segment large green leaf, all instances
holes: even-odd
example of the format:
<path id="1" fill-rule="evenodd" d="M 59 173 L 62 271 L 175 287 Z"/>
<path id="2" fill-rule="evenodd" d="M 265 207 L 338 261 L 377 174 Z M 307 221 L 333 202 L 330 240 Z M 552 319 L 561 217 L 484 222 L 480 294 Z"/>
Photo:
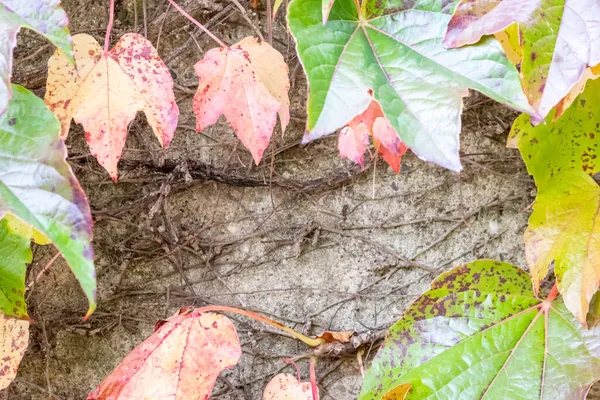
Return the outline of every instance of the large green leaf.
<path id="1" fill-rule="evenodd" d="M 439 276 L 432 284 L 431 289 L 418 298 L 406 311 L 403 318 L 390 328 L 382 345 L 366 375 L 359 400 L 382 399 L 387 392 L 404 383 L 410 383 L 412 387 L 406 399 L 509 399 L 513 400 L 548 399 L 580 399 L 600 376 L 600 328 L 585 330 L 567 310 L 560 299 L 553 302 L 540 300 L 534 297 L 527 273 L 511 265 L 494 261 L 480 260 L 454 269 Z"/>
<path id="2" fill-rule="evenodd" d="M 580 170 L 592 175 L 600 171 L 599 147 L 600 143 L 600 80 L 588 81 L 584 91 L 565 112 L 561 118 L 552 123 L 553 113 L 548 116 L 547 123 L 533 127 L 530 122 L 530 117 L 524 114 L 517 118 L 512 127 L 509 137 L 508 146 L 518 147 L 525 162 L 529 173 L 533 176 L 537 186 L 541 188 L 547 183 L 549 179 L 562 171 L 573 169 Z"/>
<path id="3" fill-rule="evenodd" d="M 590 302 L 600 283 L 600 188 L 593 179 L 582 171 L 570 170 L 557 175 L 539 190 L 529 221 L 529 226 L 525 234 L 526 253 L 534 286 L 536 289 L 548 273 L 549 267 L 553 265 L 558 287 L 568 308 L 581 322 L 585 323 Z"/>
<path id="4" fill-rule="evenodd" d="M 462 97 L 467 95 L 468 88 L 473 88 L 494 99 L 521 111 L 533 113 L 521 88 L 518 72 L 505 56 L 499 43 L 494 38 L 489 38 L 474 46 L 453 50 L 444 49 L 442 41 L 455 1 L 431 0 L 414 1 L 388 0 L 364 0 L 360 13 L 353 0 L 336 0 L 325 25 L 322 24 L 322 0 L 292 0 L 287 14 L 289 27 L 296 40 L 298 54 L 308 77 L 309 89 L 307 129 L 304 141 L 308 141 L 333 132 L 346 124 L 355 116 L 365 111 L 373 97 L 380 103 L 385 115 L 404 143 L 421 158 L 457 171 L 461 169 L 458 151 L 461 125 Z"/>
<path id="5" fill-rule="evenodd" d="M 13 51 L 16 44 L 17 32 L 23 27 L 33 30 L 50 40 L 74 62 L 70 35 L 67 27 L 68 23 L 67 15 L 60 6 L 60 1 L 54 0 L 0 0 L 0 115 L 5 111 L 11 94 L 10 78 L 12 70 Z"/>
<path id="6" fill-rule="evenodd" d="M 11 231 L 5 218 L 0 221 L 0 314 L 19 318 L 27 316 L 27 313 L 24 296 L 25 288 L 25 282 L 26 264 L 31 262 L 32 258 L 29 238 L 20 236 Z"/>
<path id="7" fill-rule="evenodd" d="M 500 31 L 515 22 L 519 23 L 520 41 L 523 51 L 521 69 L 525 91 L 531 103 L 540 114 L 533 121 L 539 123 L 582 77 L 587 66 L 594 66 L 600 62 L 600 33 L 598 29 L 598 18 L 600 14 L 600 2 L 596 0 L 461 0 L 450 22 L 444 44 L 453 47 L 478 42 L 482 36 Z"/>
<path id="8" fill-rule="evenodd" d="M 13 96 L 6 111 L 0 118 L 0 218 L 7 212 L 31 226 L 51 240 L 61 252 L 79 281 L 90 303 L 88 315 L 95 309 L 96 282 L 91 242 L 92 232 L 92 220 L 86 197 L 65 159 L 67 150 L 59 136 L 60 124 L 56 118 L 47 108 L 43 101 L 25 89 L 17 85 L 13 85 Z"/>

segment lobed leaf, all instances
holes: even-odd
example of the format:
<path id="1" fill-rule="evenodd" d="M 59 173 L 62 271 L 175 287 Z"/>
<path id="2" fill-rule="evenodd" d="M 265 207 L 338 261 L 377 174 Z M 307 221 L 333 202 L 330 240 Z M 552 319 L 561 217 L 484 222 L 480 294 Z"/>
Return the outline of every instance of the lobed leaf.
<path id="1" fill-rule="evenodd" d="M 26 264 L 32 262 L 32 256 L 29 237 L 23 237 L 18 235 L 11 231 L 8 220 L 5 218 L 0 221 L 0 314 L 11 317 L 22 318 L 28 316 L 24 297 L 25 289 Z"/>
<path id="2" fill-rule="evenodd" d="M 5 316 L 0 313 L 0 358 L 3 362 L 0 365 L 0 390 L 5 389 L 10 384 L 17 374 L 18 367 L 23 357 L 28 345 L 29 339 L 29 321 L 17 319 Z"/>
<path id="3" fill-rule="evenodd" d="M 17 34 L 22 26 L 44 36 L 65 53 L 70 61 L 73 62 L 73 50 L 71 44 L 71 38 L 67 27 L 68 23 L 67 15 L 61 7 L 59 0 L 0 0 L 0 59 L 4 59 L 0 64 L 0 116 L 4 113 L 8 105 L 8 101 L 12 95 L 10 79 L 12 71 L 13 53 L 17 40 Z"/>
<path id="4" fill-rule="evenodd" d="M 550 266 L 553 266 L 557 284 L 566 306 L 582 324 L 586 324 L 586 317 L 591 299 L 600 285 L 600 242 L 598 238 L 600 234 L 600 188 L 592 178 L 582 171 L 570 170 L 558 174 L 539 190 L 525 235 L 526 254 L 534 287 L 537 293 L 541 282 L 547 274 Z"/>
<path id="5" fill-rule="evenodd" d="M 199 312 L 199 309 L 191 310 L 182 309 L 168 320 L 158 324 L 155 332 L 128 355 L 99 386 L 94 393 L 89 393 L 88 400 L 163 399 L 183 400 L 194 399 L 208 399 L 211 393 L 216 379 L 220 372 L 235 365 L 241 356 L 241 347 L 233 324 L 226 317 L 216 314 Z"/>
<path id="6" fill-rule="evenodd" d="M 309 88 L 307 130 L 304 143 L 335 131 L 366 110 L 373 99 L 380 103 L 386 118 L 404 143 L 421 158 L 457 171 L 461 169 L 458 152 L 461 121 L 462 97 L 466 96 L 469 87 L 518 110 L 533 113 L 522 90 L 517 70 L 505 56 L 499 43 L 494 38 L 489 38 L 476 45 L 454 50 L 444 48 L 442 41 L 455 1 L 420 1 L 416 2 L 364 0 L 360 11 L 353 0 L 336 0 L 331 10 L 327 24 L 322 24 L 322 0 L 292 0 L 288 12 L 288 24 L 297 44 L 297 51 L 308 78 Z"/>
<path id="7" fill-rule="evenodd" d="M 92 154 L 116 182 L 118 174 L 117 164 L 126 140 L 128 124 L 133 120 L 138 111 L 143 111 L 150 126 L 163 147 L 167 147 L 171 141 L 176 127 L 179 113 L 173 93 L 173 81 L 169 71 L 150 42 L 141 35 L 129 33 L 122 36 L 115 46 L 106 55 L 94 37 L 82 33 L 73 37 L 73 45 L 75 53 L 75 64 L 70 63 L 64 52 L 58 50 L 48 61 L 48 77 L 45 101 L 58 118 L 62 125 L 61 134 L 62 139 L 67 137 L 72 119 L 82 124 L 86 132 L 86 138 Z"/>
<path id="8" fill-rule="evenodd" d="M 520 41 L 523 52 L 521 67 L 525 92 L 532 106 L 538 111 L 538 115 L 533 115 L 532 123 L 540 123 L 548 114 L 582 77 L 586 68 L 600 63 L 600 29 L 598 29 L 598 15 L 600 15 L 600 3 L 595 0 L 462 0 L 457 7 L 449 23 L 444 43 L 451 48 L 478 42 L 484 35 L 495 33 L 504 29 L 514 22 L 519 22 Z"/>
<path id="9" fill-rule="evenodd" d="M 217 122 L 220 116 L 224 115 L 242 143 L 251 153 L 257 165 L 269 143 L 278 112 L 283 133 L 289 122 L 289 104 L 288 92 L 290 85 L 288 77 L 288 68 L 281 54 L 265 42 L 259 42 L 255 37 L 249 37 L 228 48 L 218 48 L 210 50 L 195 66 L 195 72 L 199 79 L 199 83 L 193 107 L 197 122 L 196 127 L 198 132 Z"/>
<path id="10" fill-rule="evenodd" d="M 366 375 L 359 399 L 384 399 L 387 393 L 406 384 L 410 385 L 406 399 L 438 398 L 443 399 L 567 399 L 583 398 L 591 386 L 600 376 L 600 349 L 598 342 L 599 328 L 585 330 L 568 311 L 560 299 L 553 302 L 540 300 L 534 297 L 527 273 L 511 265 L 495 261 L 481 260 L 452 269 L 435 279 L 430 289 L 409 306 L 402 319 L 392 326 Z"/>
<path id="11" fill-rule="evenodd" d="M 600 141 L 600 125 L 596 122 L 600 120 L 600 80 L 587 81 L 586 91 L 579 95 L 572 106 L 566 110 L 565 115 L 551 124 L 554 114 L 549 114 L 547 123 L 532 127 L 530 121 L 530 116 L 522 115 L 514 122 L 509 135 L 508 146 L 518 147 L 525 162 L 529 173 L 534 179 L 538 188 L 542 189 L 552 177 L 562 172 L 572 169 L 585 172 L 592 175 L 600 171 L 600 160 L 598 156 Z"/>
<path id="12" fill-rule="evenodd" d="M 92 220 L 86 196 L 65 159 L 67 154 L 63 141 L 59 138 L 60 124 L 56 118 L 47 108 L 43 101 L 22 87 L 13 84 L 13 96 L 6 111 L 0 118 L 0 219 L 8 213 L 34 228 L 38 232 L 50 239 L 62 254 L 80 283 L 89 303 L 88 315 L 92 313 L 96 306 L 96 283 L 91 242 L 92 236 Z"/>

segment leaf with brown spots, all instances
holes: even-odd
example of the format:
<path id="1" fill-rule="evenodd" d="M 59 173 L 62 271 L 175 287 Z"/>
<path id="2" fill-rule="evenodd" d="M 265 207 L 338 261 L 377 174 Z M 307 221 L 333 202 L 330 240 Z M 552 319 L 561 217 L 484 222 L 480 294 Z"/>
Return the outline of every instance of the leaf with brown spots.
<path id="1" fill-rule="evenodd" d="M 197 121 L 196 128 L 198 132 L 217 122 L 220 116 L 224 115 L 242 143 L 251 153 L 256 164 L 260 163 L 264 150 L 268 147 L 278 112 L 283 133 L 289 122 L 289 104 L 288 91 L 290 86 L 287 66 L 281 54 L 265 42 L 260 42 L 251 36 L 228 48 L 218 48 L 210 50 L 194 67 L 199 80 L 198 90 L 194 98 L 193 108 Z"/>
<path id="2" fill-rule="evenodd" d="M 566 170 L 553 178 L 544 186 L 539 189 L 529 221 L 529 226 L 524 236 L 526 249 L 526 254 L 535 291 L 539 290 L 540 283 L 546 276 L 551 265 L 553 266 L 557 286 L 564 299 L 566 307 L 578 318 L 581 323 L 585 324 L 590 301 L 600 285 L 600 187 L 592 178 L 582 171 L 576 170 Z"/>
<path id="3" fill-rule="evenodd" d="M 359 400 L 385 399 L 389 392 L 407 384 L 411 387 L 405 399 L 423 399 L 428 398 L 464 400 L 493 399 L 529 400 L 583 399 L 590 387 L 600 376 L 600 347 L 598 343 L 600 328 L 587 330 L 574 318 L 554 291 L 545 301 L 534 297 L 528 273 L 509 264 L 487 260 L 480 260 L 453 269 L 438 276 L 432 284 L 431 288 L 407 308 L 402 319 L 390 328 L 383 343 L 365 377 Z"/>
<path id="4" fill-rule="evenodd" d="M 582 77 L 586 68 L 600 63 L 600 30 L 598 24 L 600 13 L 600 3 L 596 0 L 462 0 L 457 6 L 448 26 L 444 41 L 445 45 L 452 48 L 479 42 L 482 36 L 498 32 L 515 22 L 519 23 L 519 42 L 523 51 L 521 69 L 525 92 L 530 103 L 539 113 L 531 121 L 537 124 L 542 121 L 548 114 L 569 92 Z"/>
<path id="5" fill-rule="evenodd" d="M 30 263 L 32 259 L 32 255 L 30 247 L 30 236 L 24 237 L 14 233 L 11 229 L 7 218 L 3 218 L 0 222 L 0 314 L 18 318 L 27 317 L 27 312 L 24 295 L 25 293 L 25 286 L 26 264 Z"/>
<path id="6" fill-rule="evenodd" d="M 113 48 L 106 54 L 94 38 L 86 34 L 73 35 L 73 44 L 75 55 L 75 66 L 71 63 L 62 51 L 58 50 L 48 61 L 48 77 L 45 101 L 61 122 L 62 127 L 61 138 L 67 138 L 72 119 L 83 125 L 91 153 L 108 172 L 114 181 L 118 180 L 117 164 L 122 152 L 127 134 L 128 124 L 135 118 L 137 111 L 143 111 L 150 126 L 163 147 L 167 147 L 172 139 L 177 123 L 179 112 L 173 93 L 173 81 L 169 71 L 150 42 L 140 35 L 131 33 L 124 35 Z"/>
<path id="7" fill-rule="evenodd" d="M 94 393 L 89 393 L 88 400 L 162 399 L 181 400 L 208 399 L 211 393 L 216 379 L 220 372 L 235 365 L 241 356 L 241 349 L 236 331 L 229 319 L 218 314 L 200 312 L 199 310 L 181 309 L 177 314 L 158 326 L 157 330 L 126 357 L 99 386 Z"/>
<path id="8" fill-rule="evenodd" d="M 300 382 L 297 378 L 290 374 L 281 373 L 273 377 L 264 389 L 263 400 L 319 400 L 317 399 L 313 399 L 311 386 L 311 382 Z"/>
<path id="9" fill-rule="evenodd" d="M 67 27 L 68 19 L 58 0 L 0 0 L 0 61 L 0 107 L 0 116 L 5 111 L 9 100 L 12 95 L 10 80 L 12 71 L 13 51 L 17 43 L 17 35 L 21 27 L 32 30 L 44 36 L 65 53 L 71 62 L 73 62 L 73 50 L 71 44 L 71 38 Z"/>
<path id="10" fill-rule="evenodd" d="M 518 147 L 529 172 L 533 177 L 539 189 L 543 188 L 550 178 L 562 172 L 572 169 L 582 171 L 590 175 L 600 172 L 600 122 L 600 80 L 589 80 L 583 93 L 576 98 L 572 106 L 567 109 L 562 117 L 555 122 L 551 122 L 554 117 L 552 112 L 548 117 L 546 123 L 533 127 L 530 123 L 530 118 L 526 115 L 520 115 L 513 124 L 508 141 L 508 146 Z"/>
<path id="11" fill-rule="evenodd" d="M 4 389 L 10 384 L 17 374 L 18 367 L 23 357 L 28 345 L 29 337 L 29 321 L 12 318 L 0 314 L 0 390 Z"/>

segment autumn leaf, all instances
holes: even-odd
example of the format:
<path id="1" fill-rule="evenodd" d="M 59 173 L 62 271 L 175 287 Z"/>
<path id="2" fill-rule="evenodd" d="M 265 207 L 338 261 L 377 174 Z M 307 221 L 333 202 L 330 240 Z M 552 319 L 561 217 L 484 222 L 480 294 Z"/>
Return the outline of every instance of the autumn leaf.
<path id="1" fill-rule="evenodd" d="M 8 221 L 6 218 L 0 220 L 0 314 L 12 317 L 20 318 L 27 317 L 27 310 L 24 297 L 25 289 L 26 264 L 32 262 L 32 256 L 29 237 L 23 237 L 18 235 L 11 231 Z"/>
<path id="2" fill-rule="evenodd" d="M 355 332 L 353 331 L 326 331 L 316 337 L 318 339 L 323 339 L 327 343 L 348 343 Z"/>
<path id="3" fill-rule="evenodd" d="M 585 325 L 590 301 L 600 285 L 600 215 L 600 188 L 593 179 L 582 171 L 568 170 L 551 179 L 548 184 L 540 188 L 529 221 L 529 225 L 525 235 L 526 254 L 535 291 L 539 291 L 540 283 L 546 276 L 551 265 L 553 265 L 558 288 L 564 299 L 565 306 Z"/>
<path id="4" fill-rule="evenodd" d="M 342 157 L 347 158 L 363 167 L 364 159 L 364 153 L 368 144 L 368 135 L 370 134 L 373 138 L 373 143 L 377 151 L 396 173 L 400 173 L 400 165 L 402 156 L 406 153 L 407 149 L 385 117 L 381 108 L 378 102 L 373 100 L 365 111 L 354 118 L 340 132 L 338 140 L 338 149 Z"/>
<path id="5" fill-rule="evenodd" d="M 335 0 L 327 24 L 322 25 L 322 0 L 292 0 L 288 10 L 288 25 L 296 41 L 298 54 L 308 78 L 309 94 L 307 109 L 308 115 L 304 143 L 331 133 L 344 126 L 368 108 L 373 99 L 380 104 L 384 115 L 403 143 L 421 158 L 456 171 L 461 169 L 458 150 L 461 125 L 462 99 L 471 88 L 520 111 L 533 112 L 522 91 L 518 72 L 505 56 L 499 43 L 494 38 L 488 38 L 475 46 L 449 50 L 441 44 L 452 11 L 456 2 L 384 2 L 376 0 L 364 0 L 360 11 L 353 0 Z"/>
<path id="6" fill-rule="evenodd" d="M 199 309 L 191 310 L 183 309 L 157 328 L 153 334 L 137 347 L 123 360 L 88 398 L 88 400 L 163 399 L 183 400 L 208 399 L 211 393 L 216 379 L 220 372 L 235 365 L 241 356 L 241 349 L 235 328 L 228 318 L 217 314 L 200 312 Z"/>
<path id="7" fill-rule="evenodd" d="M 600 128 L 597 122 L 600 118 L 600 80 L 587 81 L 586 91 L 579 95 L 572 106 L 566 110 L 565 115 L 555 122 L 551 122 L 554 116 L 551 112 L 546 123 L 531 127 L 530 117 L 526 115 L 519 116 L 512 127 L 507 144 L 512 147 L 518 147 L 529 172 L 533 177 L 539 189 L 545 186 L 550 178 L 562 172 L 572 169 L 583 171 L 591 175 L 600 172 L 599 145 L 600 147 Z"/>
<path id="8" fill-rule="evenodd" d="M 513 23 L 503 30 L 495 33 L 494 35 L 496 39 L 500 42 L 507 57 L 515 66 L 521 63 L 523 54 L 523 50 L 520 44 L 520 35 L 519 30 L 518 23 Z"/>
<path id="9" fill-rule="evenodd" d="M 528 273 L 509 264 L 487 260 L 480 260 L 453 269 L 438 276 L 427 291 L 408 307 L 402 319 L 392 326 L 365 377 L 359 400 L 385 399 L 386 393 L 406 384 L 412 385 L 406 399 L 432 398 L 469 400 L 482 399 L 583 399 L 589 388 L 600 376 L 600 352 L 597 345 L 600 328 L 587 330 L 570 314 L 560 298 L 541 300 L 534 296 Z"/>
<path id="10" fill-rule="evenodd" d="M 5 316 L 0 313 L 0 359 L 2 362 L 0 365 L 0 390 L 5 389 L 10 384 L 17 374 L 18 367 L 23 357 L 28 345 L 29 337 L 29 321 L 17 319 Z"/>
<path id="11" fill-rule="evenodd" d="M 260 42 L 251 36 L 228 48 L 218 48 L 210 50 L 194 67 L 199 80 L 198 90 L 194 98 L 193 108 L 197 121 L 196 127 L 198 132 L 215 123 L 223 114 L 242 143 L 251 153 L 257 165 L 269 143 L 278 113 L 283 132 L 289 123 L 289 104 L 288 92 L 290 85 L 288 77 L 288 69 L 282 55 L 265 42 Z"/>
<path id="12" fill-rule="evenodd" d="M 554 123 L 564 114 L 565 110 L 569 108 L 573 102 L 585 89 L 586 85 L 589 80 L 594 80 L 600 77 L 600 63 L 594 67 L 586 68 L 582 77 L 571 89 L 564 98 L 562 98 L 556 107 L 556 111 L 553 120 Z"/>
<path id="13" fill-rule="evenodd" d="M 28 232 L 39 241 L 38 234 L 52 241 L 68 263 L 79 282 L 89 302 L 88 316 L 92 313 L 96 306 L 96 282 L 91 242 L 92 236 L 92 220 L 88 203 L 85 195 L 66 160 L 67 152 L 63 141 L 59 138 L 60 124 L 56 118 L 47 108 L 43 101 L 25 89 L 17 85 L 13 85 L 13 96 L 6 111 L 0 118 L 0 218 L 9 214 L 35 229 Z M 14 224 L 10 223 L 11 229 L 16 232 Z"/>
<path id="14" fill-rule="evenodd" d="M 388 392 L 383 395 L 382 400 L 404 400 L 408 394 L 410 390 L 412 385 L 407 383 L 398 386 L 394 388 Z"/>
<path id="15" fill-rule="evenodd" d="M 5 112 L 9 100 L 12 95 L 10 80 L 12 71 L 13 53 L 17 40 L 17 34 L 22 27 L 32 30 L 44 36 L 64 52 L 69 60 L 73 63 L 73 53 L 69 31 L 67 27 L 68 23 L 67 15 L 60 6 L 60 1 L 54 0 L 0 0 L 0 36 L 2 40 L 0 44 L 0 66 L 0 116 Z"/>
<path id="16" fill-rule="evenodd" d="M 59 50 L 48 61 L 48 77 L 45 101 L 58 118 L 62 125 L 61 138 L 67 137 L 72 119 L 83 125 L 87 142 L 93 155 L 115 181 L 118 175 L 117 166 L 126 139 L 128 125 L 135 117 L 137 111 L 143 111 L 150 126 L 163 147 L 168 147 L 177 124 L 179 112 L 173 93 L 173 81 L 169 71 L 150 42 L 141 35 L 130 33 L 124 35 L 113 48 L 106 54 L 94 38 L 86 34 L 73 35 L 73 44 L 75 55 L 75 65 L 71 64 L 63 52 Z"/>
<path id="17" fill-rule="evenodd" d="M 310 382 L 300 382 L 297 378 L 290 374 L 282 373 L 274 376 L 264 389 L 263 400 L 319 400 L 317 399 L 313 399 Z"/>
<path id="18" fill-rule="evenodd" d="M 586 68 L 600 63 L 600 36 L 596 27 L 598 14 L 600 16 L 600 2 L 592 0 L 462 0 L 457 7 L 447 29 L 444 44 L 453 48 L 479 42 L 482 36 L 500 31 L 517 21 L 519 25 L 521 46 L 523 50 L 521 69 L 525 92 L 531 104 L 538 112 L 539 116 L 533 115 L 532 123 L 540 123 L 550 111 L 571 89 L 582 77 Z"/>
<path id="19" fill-rule="evenodd" d="M 364 153 L 368 145 L 369 139 L 369 131 L 366 125 L 360 122 L 356 127 L 348 126 L 345 127 L 340 131 L 338 139 L 338 149 L 341 156 L 350 160 L 360 165 L 361 167 L 364 166 Z"/>

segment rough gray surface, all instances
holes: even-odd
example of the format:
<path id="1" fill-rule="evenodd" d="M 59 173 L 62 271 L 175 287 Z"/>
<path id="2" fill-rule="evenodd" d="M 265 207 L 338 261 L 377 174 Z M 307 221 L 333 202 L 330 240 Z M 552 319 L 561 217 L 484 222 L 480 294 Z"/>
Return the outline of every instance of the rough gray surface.
<path id="1" fill-rule="evenodd" d="M 180 126 L 170 149 L 162 153 L 141 115 L 132 126 L 120 170 L 120 183 L 113 184 L 90 156 L 79 126 L 73 126 L 69 140 L 71 163 L 89 196 L 95 217 L 95 245 L 100 295 L 98 311 L 85 324 L 81 320 L 87 305 L 65 263 L 58 262 L 36 283 L 29 300 L 33 324 L 31 343 L 15 383 L 10 387 L 9 399 L 48 399 L 48 389 L 59 399 L 83 399 L 125 355 L 151 333 L 156 320 L 167 317 L 184 305 L 227 304 L 259 311 L 311 336 L 326 330 L 382 331 L 399 318 L 408 303 L 427 288 L 434 275 L 427 270 L 443 270 L 477 258 L 494 258 L 524 266 L 522 239 L 535 189 L 516 151 L 504 147 L 507 131 L 516 114 L 474 93 L 467 101 L 461 147 L 464 172 L 456 174 L 406 155 L 401 174 L 396 175 L 380 161 L 369 161 L 363 171 L 338 157 L 335 135 L 301 148 L 298 143 L 303 131 L 306 85 L 281 17 L 275 23 L 275 46 L 285 55 L 292 71 L 292 123 L 283 138 L 277 132 L 262 164 L 255 166 L 224 120 L 200 134 L 194 133 L 190 93 L 194 86 L 193 63 L 213 44 L 178 16 L 163 16 L 159 1 L 148 0 L 149 38 L 155 43 L 164 18 L 159 51 L 177 76 Z M 217 380 L 214 399 L 258 399 L 271 376 L 280 370 L 293 371 L 281 358 L 307 355 L 307 347 L 244 318 L 233 317 L 245 352 L 240 363 Z M 367 364 L 375 349 L 369 349 L 359 357 L 318 359 L 317 370 L 323 399 L 352 399 L 361 387 L 361 361 Z M 203 22 L 211 21 L 213 31 L 231 43 L 255 32 L 228 1 L 205 2 L 180 2 Z M 66 0 L 65 4 L 74 31 L 86 31 L 101 39 L 106 21 L 104 5 L 88 0 Z M 16 80 L 43 94 L 43 67 L 50 51 L 38 54 L 35 63 L 17 61 Z M 133 28 L 132 2 L 123 1 L 114 36 Z M 50 248 L 37 248 L 30 278 L 34 278 L 55 251 Z M 28 46 L 39 46 L 40 42 L 25 37 L 19 58 L 25 59 Z M 304 377 L 308 380 L 308 360 L 301 357 L 298 362 Z M 265 17 L 249 10 L 249 17 L 258 27 Z M 140 1 L 138 28 L 143 31 Z M 192 33 L 199 44 L 187 44 Z M 224 182 L 205 181 L 207 175 Z"/>

